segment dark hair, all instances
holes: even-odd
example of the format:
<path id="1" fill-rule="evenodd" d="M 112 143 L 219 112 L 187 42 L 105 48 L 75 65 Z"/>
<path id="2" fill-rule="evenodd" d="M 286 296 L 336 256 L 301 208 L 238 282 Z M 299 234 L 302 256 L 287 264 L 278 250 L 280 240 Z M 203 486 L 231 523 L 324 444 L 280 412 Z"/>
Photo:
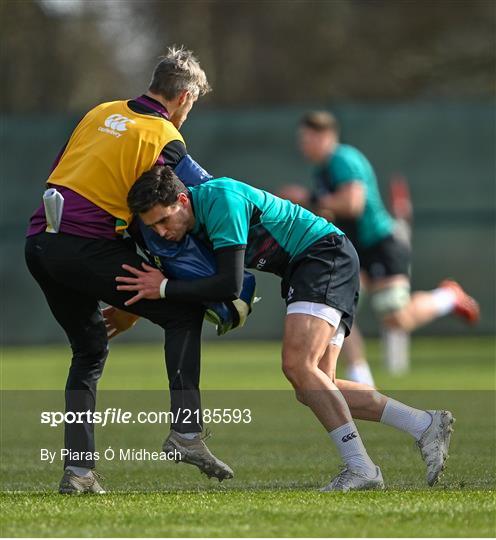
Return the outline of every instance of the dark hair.
<path id="1" fill-rule="evenodd" d="M 129 191 L 127 198 L 127 203 L 130 210 L 133 214 L 138 214 L 146 212 L 158 204 L 165 206 L 170 206 L 176 203 L 179 193 L 188 193 L 188 190 L 175 174 L 169 166 L 155 166 L 150 170 L 142 174 Z"/>
<path id="2" fill-rule="evenodd" d="M 307 113 L 301 118 L 300 123 L 301 126 L 312 129 L 319 132 L 330 131 L 337 133 L 339 133 L 339 126 L 338 122 L 334 116 L 330 113 L 326 111 L 312 111 Z"/>
<path id="3" fill-rule="evenodd" d="M 149 87 L 152 92 L 162 95 L 166 100 L 171 100 L 177 97 L 182 91 L 186 90 L 197 96 L 203 95 L 207 93 L 211 90 L 205 74 L 198 61 L 191 51 L 187 50 L 182 46 L 178 48 L 174 46 L 169 48 L 166 54 L 160 58 L 159 62 L 155 67 Z"/>

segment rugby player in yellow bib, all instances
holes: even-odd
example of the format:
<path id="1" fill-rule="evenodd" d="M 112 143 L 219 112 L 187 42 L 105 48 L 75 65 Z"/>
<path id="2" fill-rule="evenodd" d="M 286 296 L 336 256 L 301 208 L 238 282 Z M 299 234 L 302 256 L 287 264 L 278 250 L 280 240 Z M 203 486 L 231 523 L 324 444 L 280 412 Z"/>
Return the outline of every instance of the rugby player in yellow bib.
<path id="1" fill-rule="evenodd" d="M 199 380 L 200 372 L 200 340 L 205 308 L 202 304 L 163 300 L 138 302 L 127 308 L 128 294 L 115 291 L 115 279 L 125 263 L 142 268 L 146 261 L 136 253 L 134 243 L 124 239 L 121 233 L 130 225 L 131 215 L 126 202 L 128 191 L 139 176 L 154 165 L 169 165 L 186 177 L 193 174 L 199 177 L 206 173 L 189 157 L 182 137 L 178 131 L 198 97 L 210 90 L 204 71 L 190 51 L 172 48 L 156 66 L 148 91 L 135 99 L 101 104 L 89 111 L 78 124 L 56 160 L 47 182 L 50 188 L 57 190 L 59 201 L 63 196 L 63 206 L 58 223 L 52 223 L 42 203 L 31 218 L 25 249 L 28 268 L 43 291 L 53 315 L 65 331 L 72 349 L 72 359 L 66 386 L 66 412 L 94 411 L 97 385 L 108 354 L 108 336 L 99 301 L 148 319 L 165 329 L 166 364 L 171 394 L 172 428 L 163 449 L 179 448 L 183 460 L 196 465 L 207 475 L 221 479 L 233 477 L 232 470 L 210 453 L 200 436 L 202 421 L 185 424 L 185 415 L 197 419 L 200 408 Z M 59 489 L 61 493 L 104 492 L 93 471 L 95 444 L 92 423 L 65 424 L 65 447 L 69 451 Z"/>

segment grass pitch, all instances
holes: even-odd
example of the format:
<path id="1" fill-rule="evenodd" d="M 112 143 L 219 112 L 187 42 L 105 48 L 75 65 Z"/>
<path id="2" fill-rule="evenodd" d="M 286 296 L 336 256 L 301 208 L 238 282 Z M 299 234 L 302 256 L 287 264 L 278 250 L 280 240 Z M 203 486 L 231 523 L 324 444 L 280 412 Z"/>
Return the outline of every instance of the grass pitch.
<path id="1" fill-rule="evenodd" d="M 246 491 L 231 490 L 220 493 L 201 492 L 106 495 L 98 498 L 85 496 L 68 499 L 55 495 L 13 495 L 6 499 L 2 518 L 7 524 L 3 534 L 15 536 L 60 536 L 187 537 L 262 537 L 281 536 L 296 537 L 403 536 L 407 537 L 426 536 L 431 537 L 490 536 L 494 535 L 494 500 L 489 492 L 473 491 L 413 491 L 376 493 L 322 494 L 307 490 L 296 489 L 277 491 Z"/>
<path id="2" fill-rule="evenodd" d="M 102 496 L 63 497 L 54 493 L 61 472 L 60 465 L 47 466 L 34 459 L 32 450 L 41 444 L 36 430 L 22 429 L 22 416 L 39 395 L 35 390 L 57 390 L 56 397 L 64 386 L 69 354 L 65 347 L 3 349 L 2 387 L 10 397 L 3 399 L 4 416 L 9 414 L 15 428 L 2 433 L 2 490 L 2 503 L 1 530 L 3 536 L 296 536 L 492 536 L 496 535 L 494 387 L 494 341 L 489 339 L 414 339 L 412 375 L 401 379 L 390 378 L 380 367 L 378 343 L 370 342 L 369 351 L 378 385 L 391 390 L 397 398 L 428 407 L 451 407 L 457 418 L 448 469 L 438 487 L 426 488 L 423 465 L 410 437 L 385 426 L 360 422 L 359 429 L 373 459 L 382 467 L 388 490 L 378 493 L 322 494 L 315 491 L 337 471 L 338 459 L 326 435 L 306 409 L 296 403 L 279 369 L 279 343 L 210 342 L 204 346 L 202 378 L 206 404 L 222 402 L 229 405 L 250 403 L 257 421 L 249 426 L 210 426 L 215 435 L 208 443 L 213 451 L 235 468 L 236 479 L 219 484 L 200 475 L 195 468 L 167 463 L 105 463 L 99 468 L 106 478 L 105 486 L 115 492 Z M 166 385 L 161 345 L 118 345 L 114 344 L 100 386 L 103 400 L 126 394 L 130 403 L 147 396 L 157 396 Z M 165 426 L 141 426 L 126 431 L 126 444 L 157 449 L 165 433 Z M 116 442 L 105 433 L 98 433 L 98 447 Z M 63 431 L 53 430 L 49 436 L 60 440 Z M 20 404 L 8 410 L 14 398 Z M 132 393 L 146 388 L 150 393 Z"/>

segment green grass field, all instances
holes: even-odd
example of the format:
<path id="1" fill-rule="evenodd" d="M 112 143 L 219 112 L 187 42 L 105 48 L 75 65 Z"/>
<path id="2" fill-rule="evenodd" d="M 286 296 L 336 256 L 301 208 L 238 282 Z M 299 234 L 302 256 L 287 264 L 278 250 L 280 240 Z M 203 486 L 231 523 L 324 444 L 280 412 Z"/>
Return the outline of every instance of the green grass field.
<path id="1" fill-rule="evenodd" d="M 235 469 L 235 479 L 222 483 L 204 478 L 191 466 L 154 462 L 103 462 L 99 466 L 110 494 L 98 497 L 61 497 L 55 491 L 61 472 L 60 464 L 40 464 L 38 448 L 62 443 L 62 429 L 39 426 L 39 406 L 60 406 L 68 362 L 66 347 L 4 348 L 2 356 L 2 497 L 1 530 L 3 536 L 213 536 L 290 536 L 301 537 L 338 536 L 492 536 L 496 535 L 495 466 L 495 342 L 488 338 L 414 338 L 412 374 L 398 380 L 387 375 L 380 365 L 378 342 L 370 341 L 369 352 L 378 385 L 400 398 L 425 408 L 449 407 L 457 418 L 446 474 L 435 488 L 426 487 L 423 465 L 411 438 L 385 426 L 360 422 L 359 429 L 372 457 L 381 467 L 388 487 L 385 492 L 340 494 L 322 494 L 315 491 L 337 472 L 339 461 L 327 437 L 306 408 L 296 403 L 280 369 L 279 343 L 211 342 L 204 345 L 202 380 L 205 407 L 249 407 L 254 415 L 252 425 L 213 425 L 209 447 Z M 133 410 L 155 410 L 163 403 L 166 384 L 160 344 L 134 345 L 114 344 L 100 386 L 99 408 L 118 405 Z M 143 425 L 97 431 L 98 448 L 125 446 L 158 450 L 168 427 Z"/>

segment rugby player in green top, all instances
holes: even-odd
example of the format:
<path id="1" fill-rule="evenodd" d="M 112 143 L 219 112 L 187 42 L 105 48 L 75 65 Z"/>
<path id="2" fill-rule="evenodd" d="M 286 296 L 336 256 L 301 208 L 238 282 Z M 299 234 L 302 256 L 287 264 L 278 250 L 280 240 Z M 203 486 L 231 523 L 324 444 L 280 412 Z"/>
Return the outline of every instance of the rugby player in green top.
<path id="1" fill-rule="evenodd" d="M 408 365 L 408 335 L 415 329 L 449 313 L 457 314 L 468 323 L 476 323 L 479 318 L 479 307 L 476 301 L 464 291 L 458 283 L 446 279 L 435 290 L 410 293 L 410 248 L 396 233 L 396 223 L 384 206 L 373 167 L 364 155 L 355 147 L 340 143 L 338 122 L 331 114 L 323 111 L 309 112 L 300 120 L 299 141 L 301 151 L 308 160 L 316 165 L 315 174 L 314 206 L 316 213 L 337 224 L 352 241 L 360 257 L 362 287 L 370 292 L 372 308 L 380 319 L 384 329 L 386 360 L 388 366 Z M 352 337 L 344 352 L 359 358 L 365 358 L 360 336 L 353 333 Z"/>
<path id="2" fill-rule="evenodd" d="M 178 242 L 188 233 L 196 234 L 213 247 L 218 274 L 190 281 L 168 279 L 157 269 L 146 266 L 142 270 L 126 265 L 122 267 L 136 277 L 117 277 L 117 290 L 137 293 L 127 301 L 127 306 L 142 299 L 169 298 L 183 301 L 232 300 L 240 295 L 244 266 L 276 274 L 283 280 L 281 290 L 287 304 L 282 353 L 282 370 L 294 388 L 298 400 L 309 406 L 329 434 L 345 463 L 345 468 L 322 490 L 327 491 L 345 491 L 361 489 L 380 489 L 384 487 L 381 471 L 369 458 L 352 417 L 386 423 L 409 433 L 417 440 L 427 468 L 427 480 L 430 485 L 436 482 L 443 468 L 449 445 L 453 419 L 450 411 L 426 411 L 415 409 L 380 394 L 366 385 L 336 379 L 336 363 L 344 338 L 351 330 L 359 288 L 359 261 L 353 245 L 336 226 L 297 205 L 245 184 L 228 178 L 215 179 L 187 189 L 169 167 L 156 167 L 140 177 L 129 192 L 128 203 L 131 211 L 163 238 Z"/>

